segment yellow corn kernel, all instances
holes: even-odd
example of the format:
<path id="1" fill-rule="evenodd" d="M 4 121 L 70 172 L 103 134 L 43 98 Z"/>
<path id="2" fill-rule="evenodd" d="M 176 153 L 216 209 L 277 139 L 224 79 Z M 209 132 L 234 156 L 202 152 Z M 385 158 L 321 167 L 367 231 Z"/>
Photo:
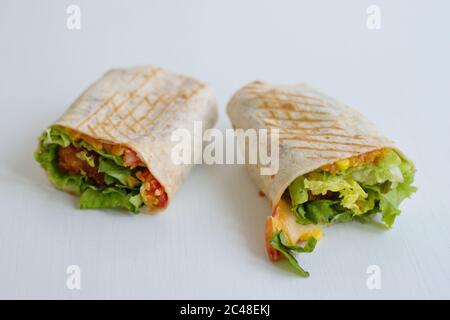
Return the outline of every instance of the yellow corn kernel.
<path id="1" fill-rule="evenodd" d="M 343 159 L 336 162 L 336 164 L 337 168 L 341 171 L 343 171 L 349 168 L 350 164 L 350 160 L 348 159 Z"/>
<path id="2" fill-rule="evenodd" d="M 117 145 L 113 145 L 112 148 L 111 153 L 116 156 L 121 156 L 123 154 L 124 150 L 122 146 L 115 144 Z"/>
<path id="3" fill-rule="evenodd" d="M 320 240 L 321 239 L 323 235 L 322 231 L 318 228 L 316 230 L 315 228 L 312 232 L 312 236 L 318 240 Z"/>
<path id="4" fill-rule="evenodd" d="M 134 187 L 139 184 L 139 180 L 132 176 L 128 176 L 127 179 L 127 183 L 129 187 Z"/>
<path id="5" fill-rule="evenodd" d="M 315 228 L 312 230 L 304 233 L 300 236 L 299 241 L 306 241 L 312 236 L 318 240 L 320 240 L 322 237 L 322 232 L 319 228 Z"/>

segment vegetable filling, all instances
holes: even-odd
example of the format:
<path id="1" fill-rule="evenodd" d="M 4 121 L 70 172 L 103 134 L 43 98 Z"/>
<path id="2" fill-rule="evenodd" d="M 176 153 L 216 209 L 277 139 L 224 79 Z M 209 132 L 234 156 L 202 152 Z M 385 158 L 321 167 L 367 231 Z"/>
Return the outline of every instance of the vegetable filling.
<path id="1" fill-rule="evenodd" d="M 301 275 L 307 275 L 294 259 L 292 254 L 297 244 L 286 239 L 299 239 L 301 234 L 292 234 L 292 230 L 304 230 L 295 228 L 291 225 L 311 226 L 320 225 L 357 220 L 361 222 L 371 222 L 376 221 L 377 214 L 381 213 L 380 221 L 385 227 L 390 228 L 400 213 L 399 204 L 417 190 L 412 186 L 415 170 L 412 164 L 391 148 L 384 148 L 355 157 L 341 160 L 299 177 L 292 182 L 286 191 L 281 202 L 287 202 L 290 206 L 289 215 L 293 217 L 288 225 L 279 214 L 272 215 L 271 225 L 276 225 L 281 235 L 273 231 L 271 239 L 267 239 L 271 248 L 268 248 L 269 253 L 275 260 L 284 255 Z M 276 255 L 272 249 L 277 250 Z"/>
<path id="2" fill-rule="evenodd" d="M 403 159 L 393 149 L 383 149 L 366 155 L 367 163 L 360 163 L 358 158 L 341 160 L 332 165 L 324 167 L 298 178 L 289 186 L 288 191 L 290 198 L 293 212 L 299 224 L 326 224 L 336 222 L 344 222 L 356 219 L 369 222 L 377 213 L 381 212 L 381 221 L 386 227 L 390 228 L 400 213 L 399 204 L 417 190 L 412 185 L 414 177 L 414 168 L 411 163 Z"/>
<path id="3" fill-rule="evenodd" d="M 145 204 L 152 208 L 162 208 L 167 205 L 168 199 L 166 192 L 159 182 L 155 179 L 134 151 L 124 146 L 104 143 L 71 130 L 55 126 L 47 129 L 40 137 L 38 150 L 35 154 L 36 159 L 48 174 L 49 179 L 56 187 L 73 193 L 80 194 L 80 208 L 123 208 L 137 214 Z"/>

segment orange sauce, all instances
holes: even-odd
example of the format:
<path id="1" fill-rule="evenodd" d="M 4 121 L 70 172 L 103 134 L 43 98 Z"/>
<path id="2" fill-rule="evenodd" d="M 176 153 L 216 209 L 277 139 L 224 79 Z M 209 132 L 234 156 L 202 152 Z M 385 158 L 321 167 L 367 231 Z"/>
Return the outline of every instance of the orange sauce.
<path id="1" fill-rule="evenodd" d="M 125 146 L 118 144 L 111 144 L 102 142 L 96 139 L 84 134 L 68 128 L 64 128 L 74 141 L 82 140 L 94 147 L 97 150 L 104 150 L 116 156 L 123 156 L 124 164 L 132 169 L 138 166 L 146 166 L 141 160 L 135 161 L 130 164 L 127 161 L 127 156 L 130 156 L 130 153 L 134 155 L 132 158 L 138 159 L 138 158 L 135 152 Z M 143 195 L 145 198 L 145 202 L 152 207 L 162 208 L 167 206 L 168 202 L 168 196 L 164 188 L 154 176 L 150 172 L 147 167 L 136 173 L 137 178 L 143 182 L 145 191 Z"/>
<path id="2" fill-rule="evenodd" d="M 329 172 L 333 174 L 347 169 L 353 167 L 370 164 L 374 164 L 388 152 L 390 148 L 382 148 L 370 152 L 364 153 L 360 155 L 352 157 L 337 161 L 334 163 L 322 166 L 320 169 Z"/>

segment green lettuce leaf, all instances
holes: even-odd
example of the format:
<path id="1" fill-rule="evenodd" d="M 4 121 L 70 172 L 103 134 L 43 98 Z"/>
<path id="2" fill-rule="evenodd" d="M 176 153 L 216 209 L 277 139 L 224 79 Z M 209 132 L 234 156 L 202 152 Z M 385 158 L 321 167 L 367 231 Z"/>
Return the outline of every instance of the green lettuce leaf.
<path id="1" fill-rule="evenodd" d="M 288 188 L 293 207 L 295 207 L 308 201 L 308 190 L 306 190 L 304 186 L 304 182 L 305 178 L 302 176 L 293 181 L 289 187 L 290 188 Z"/>
<path id="2" fill-rule="evenodd" d="M 117 165 L 115 162 L 108 159 L 100 158 L 99 165 L 99 172 L 104 173 L 109 176 L 117 180 L 123 185 L 127 186 L 128 185 L 127 180 L 131 175 L 132 177 L 132 171 L 128 168 L 121 166 Z"/>
<path id="3" fill-rule="evenodd" d="M 87 162 L 90 167 L 95 167 L 95 156 L 93 155 L 88 155 L 88 151 L 87 150 L 83 150 L 81 151 L 76 153 L 76 157 L 83 161 Z"/>
<path id="4" fill-rule="evenodd" d="M 314 237 L 310 237 L 304 246 L 290 245 L 287 240 L 283 232 L 279 231 L 273 234 L 270 245 L 285 256 L 298 274 L 303 277 L 309 277 L 309 272 L 305 271 L 299 264 L 295 257 L 292 253 L 292 251 L 304 253 L 309 253 L 313 251 L 317 242 L 317 241 Z"/>
<path id="5" fill-rule="evenodd" d="M 353 210 L 357 214 L 362 213 L 357 202 L 362 203 L 368 196 L 366 192 L 363 189 L 355 180 L 338 175 L 333 175 L 325 172 L 312 178 L 315 180 L 304 179 L 304 187 L 314 195 L 324 195 L 330 192 L 338 192 L 341 198 L 341 205 L 346 208 Z"/>
<path id="6" fill-rule="evenodd" d="M 309 237 L 304 246 L 293 245 L 289 244 L 289 242 L 283 232 L 279 232 L 279 236 L 282 245 L 289 250 L 301 253 L 309 253 L 313 251 L 314 250 L 317 243 L 317 239 L 313 236 Z"/>
<path id="7" fill-rule="evenodd" d="M 60 171 L 56 163 L 57 159 L 57 152 L 58 144 L 47 145 L 44 150 L 36 152 L 35 156 L 36 160 L 40 163 L 41 167 L 46 171 L 50 182 L 54 184 L 57 188 L 71 192 L 79 194 L 84 188 L 87 182 L 87 177 L 80 175 L 69 175 L 64 173 Z"/>
<path id="8" fill-rule="evenodd" d="M 81 194 L 80 198 L 79 205 L 81 209 L 109 208 L 123 208 L 128 210 L 134 213 L 138 213 L 142 202 L 137 200 L 136 198 L 139 194 L 134 195 L 125 193 L 123 190 L 111 187 L 101 190 L 97 189 L 93 187 L 89 187 Z"/>
<path id="9" fill-rule="evenodd" d="M 403 182 L 403 173 L 401 169 L 402 163 L 404 167 L 408 162 L 402 160 L 398 154 L 394 151 L 390 150 L 386 155 L 379 160 L 377 164 L 374 164 L 351 168 L 350 168 L 346 174 L 352 177 L 356 181 L 365 185 L 372 185 L 381 184 L 389 180 L 392 183 L 396 183 Z"/>
<path id="10" fill-rule="evenodd" d="M 417 188 L 411 185 L 413 177 L 408 175 L 405 170 L 406 173 L 404 181 L 396 186 L 396 188 L 391 188 L 388 192 L 384 192 L 383 188 L 379 186 L 368 186 L 365 188 L 370 188 L 373 192 L 377 194 L 379 199 L 379 211 L 381 211 L 382 216 L 382 220 L 388 228 L 392 227 L 396 217 L 401 213 L 399 206 L 402 201 L 407 198 L 412 194 L 417 191 Z M 410 167 L 406 168 L 406 170 L 410 170 Z"/>
<path id="11" fill-rule="evenodd" d="M 356 167 L 334 174 L 321 170 L 299 177 L 289 186 L 289 193 L 292 203 L 292 210 L 299 224 L 324 224 L 334 222 L 346 222 L 357 218 L 361 221 L 369 221 L 376 213 L 381 212 L 382 220 L 386 227 L 390 228 L 394 222 L 395 218 L 400 214 L 399 204 L 417 190 L 412 185 L 415 171 L 413 165 L 408 161 L 400 157 L 394 150 L 391 150 L 375 164 Z M 338 194 L 338 200 L 316 200 L 308 201 L 308 193 L 315 195 L 326 195 L 329 191 Z"/>
<path id="12" fill-rule="evenodd" d="M 95 148 L 91 145 L 83 140 L 79 140 L 75 141 L 71 139 L 70 135 L 62 128 L 58 126 L 53 126 L 46 129 L 39 139 L 40 146 L 45 147 L 49 145 L 57 145 L 65 147 L 72 145 L 78 148 L 81 147 L 89 151 L 93 151 L 105 158 L 114 161 L 117 165 L 124 166 L 123 161 L 121 156 L 114 155 L 109 153 L 105 150 L 100 150 Z"/>
<path id="13" fill-rule="evenodd" d="M 66 133 L 61 129 L 57 127 L 49 127 L 51 128 L 46 129 L 44 133 L 41 135 L 39 139 L 42 146 L 47 146 L 53 144 L 54 144 L 65 147 L 69 146 L 71 144 L 71 140 L 68 134 Z"/>
<path id="14" fill-rule="evenodd" d="M 340 212 L 338 208 L 338 201 L 328 200 L 314 200 L 316 201 L 311 201 L 304 204 L 305 210 L 305 215 L 307 219 L 311 221 L 315 224 L 325 224 L 330 223 L 335 216 Z"/>
<path id="15" fill-rule="evenodd" d="M 345 222 L 353 220 L 353 212 L 346 208 L 342 207 L 339 200 L 313 200 L 297 206 L 294 210 L 294 214 L 298 223 L 306 225 L 309 224 L 327 224 L 335 222 Z"/>
<path id="16" fill-rule="evenodd" d="M 100 155 L 101 157 L 114 161 L 117 165 L 122 166 L 124 166 L 123 160 L 121 156 L 114 155 L 109 153 L 105 150 L 100 150 L 93 147 L 93 146 L 82 140 L 77 140 L 79 141 L 73 141 L 72 144 L 77 147 L 82 147 L 90 151 L 94 151 Z"/>
<path id="17" fill-rule="evenodd" d="M 73 141 L 64 129 L 57 126 L 49 127 L 40 137 L 38 149 L 35 154 L 35 158 L 46 172 L 50 181 L 58 188 L 78 194 L 80 194 L 80 208 L 124 208 L 136 214 L 143 205 L 143 200 L 139 192 L 139 185 L 132 187 L 128 186 L 128 178 L 133 175 L 132 170 L 123 166 L 122 157 L 109 154 L 104 150 L 98 150 L 89 144 L 83 141 Z M 76 147 L 82 147 L 86 149 L 77 153 L 76 156 L 85 161 L 91 166 L 95 167 L 95 157 L 92 155 L 88 155 L 88 151 L 93 151 L 99 154 L 99 171 L 105 174 L 105 183 L 109 186 L 102 189 L 92 184 L 86 176 L 81 174 L 76 175 L 68 174 L 59 170 L 57 163 L 57 153 L 59 147 L 66 147 L 73 144 Z"/>

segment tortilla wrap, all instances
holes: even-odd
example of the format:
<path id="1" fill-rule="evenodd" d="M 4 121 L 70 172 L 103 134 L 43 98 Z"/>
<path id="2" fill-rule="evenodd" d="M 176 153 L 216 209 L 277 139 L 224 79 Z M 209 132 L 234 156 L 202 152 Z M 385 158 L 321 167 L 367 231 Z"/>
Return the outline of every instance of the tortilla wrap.
<path id="1" fill-rule="evenodd" d="M 194 79 L 186 76 L 174 74 L 159 67 L 147 66 L 140 66 L 128 69 L 114 69 L 108 72 L 86 90 L 54 124 L 69 129 L 105 143 L 123 145 L 133 150 L 145 164 L 151 173 L 160 183 L 167 193 L 169 202 L 192 168 L 193 164 L 174 164 L 171 158 L 171 149 L 177 142 L 171 141 L 171 133 L 177 129 L 187 129 L 193 137 L 194 121 L 201 121 L 204 129 L 213 127 L 217 118 L 217 106 L 213 92 L 209 86 Z"/>
<path id="2" fill-rule="evenodd" d="M 234 127 L 244 129 L 256 128 L 279 129 L 280 134 L 279 155 L 279 171 L 273 175 L 260 175 L 260 164 L 247 164 L 248 171 L 256 185 L 270 200 L 273 207 L 278 203 L 286 189 L 297 177 L 339 160 L 355 156 L 385 147 L 394 147 L 394 143 L 383 134 L 379 129 L 356 110 L 312 88 L 308 84 L 286 85 L 274 85 L 259 81 L 255 81 L 240 89 L 232 98 L 229 103 L 227 109 L 228 114 Z"/>
<path id="3" fill-rule="evenodd" d="M 248 172 L 259 189 L 271 202 L 272 214 L 266 218 L 265 243 L 268 256 L 273 261 L 286 257 L 298 274 L 305 277 L 310 275 L 299 264 L 293 253 L 307 253 L 313 251 L 317 242 L 322 238 L 321 228 L 334 223 L 358 220 L 363 222 L 376 221 L 376 215 L 381 213 L 380 220 L 387 228 L 391 227 L 395 219 L 400 213 L 399 204 L 417 190 L 413 184 L 415 170 L 413 165 L 375 125 L 369 121 L 360 113 L 348 106 L 315 90 L 306 84 L 288 85 L 274 85 L 259 81 L 255 81 L 242 88 L 233 96 L 228 105 L 227 112 L 235 129 L 266 129 L 269 133 L 277 130 L 279 134 L 278 166 L 279 170 L 273 175 L 262 175 L 260 169 L 266 166 L 258 160 L 256 164 L 246 163 Z"/>

